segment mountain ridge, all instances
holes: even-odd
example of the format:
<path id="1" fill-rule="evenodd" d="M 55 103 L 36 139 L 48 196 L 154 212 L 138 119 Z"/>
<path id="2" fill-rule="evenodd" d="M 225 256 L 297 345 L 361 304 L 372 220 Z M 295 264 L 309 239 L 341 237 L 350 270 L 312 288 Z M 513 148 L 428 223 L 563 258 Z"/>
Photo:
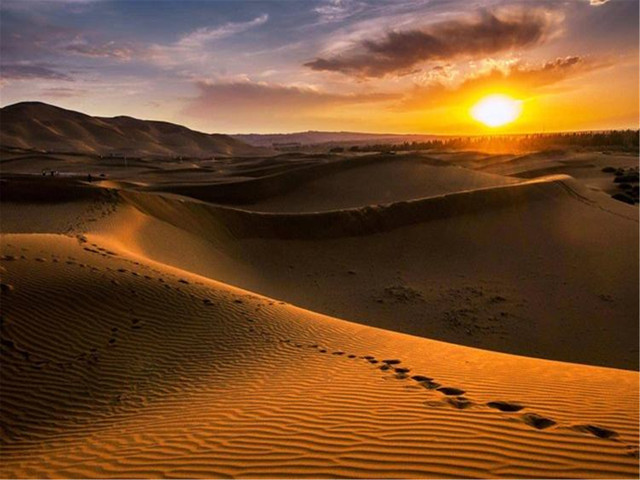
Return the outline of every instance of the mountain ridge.
<path id="1" fill-rule="evenodd" d="M 213 156 L 248 156 L 270 154 L 266 149 L 249 145 L 240 140 L 224 134 L 211 134 L 195 131 L 184 126 L 163 121 L 137 119 L 129 116 L 103 117 L 93 116 L 41 102 L 21 102 L 0 108 L 0 145 L 7 147 L 74 153 L 106 155 L 155 156 L 181 156 L 207 158 Z"/>
<path id="2" fill-rule="evenodd" d="M 414 141 L 419 142 L 442 138 L 443 136 L 428 134 L 404 134 L 382 133 L 374 133 L 343 131 L 327 131 L 307 130 L 302 132 L 259 134 L 255 133 L 243 134 L 231 134 L 232 137 L 245 142 L 251 145 L 263 147 L 276 147 L 285 144 L 299 144 L 299 146 L 344 144 L 357 145 L 372 143 L 401 143 L 407 141 Z"/>

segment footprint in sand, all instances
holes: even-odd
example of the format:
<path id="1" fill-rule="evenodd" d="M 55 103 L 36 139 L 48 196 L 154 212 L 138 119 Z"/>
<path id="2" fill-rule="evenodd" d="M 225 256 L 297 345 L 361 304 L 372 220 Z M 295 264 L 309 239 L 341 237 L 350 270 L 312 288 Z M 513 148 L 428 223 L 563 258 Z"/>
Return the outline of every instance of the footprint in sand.
<path id="1" fill-rule="evenodd" d="M 471 407 L 475 404 L 474 403 L 465 397 L 461 396 L 457 396 L 459 397 L 450 397 L 446 400 L 448 404 L 458 409 L 466 409 Z"/>
<path id="2" fill-rule="evenodd" d="M 421 385 L 425 388 L 432 390 L 438 389 L 442 385 L 434 381 L 430 381 L 428 382 L 421 382 Z"/>
<path id="3" fill-rule="evenodd" d="M 524 406 L 514 403 L 502 401 L 494 401 L 486 403 L 486 405 L 491 408 L 499 410 L 503 412 L 517 412 L 523 409 Z"/>
<path id="4" fill-rule="evenodd" d="M 415 375 L 411 377 L 414 381 L 418 382 L 418 384 L 427 389 L 432 390 L 438 389 L 441 385 L 433 380 L 432 378 L 422 375 Z"/>
<path id="5" fill-rule="evenodd" d="M 4 294 L 7 294 L 13 291 L 14 289 L 14 288 L 11 284 L 1 283 L 0 284 L 0 292 Z"/>
<path id="6" fill-rule="evenodd" d="M 385 359 L 387 360 L 382 360 L 383 363 L 390 365 L 396 365 L 401 363 L 401 361 L 397 359 Z"/>
<path id="7" fill-rule="evenodd" d="M 462 395 L 466 392 L 464 390 L 452 387 L 439 387 L 441 388 L 437 388 L 437 390 L 445 395 L 450 396 L 457 396 Z"/>
<path id="8" fill-rule="evenodd" d="M 578 431 L 591 434 L 597 437 L 606 439 L 613 438 L 617 437 L 619 434 L 615 431 L 605 428 L 594 425 L 585 424 L 587 425 L 577 425 L 571 428 Z"/>
<path id="9" fill-rule="evenodd" d="M 534 413 L 529 413 L 522 416 L 523 421 L 528 425 L 540 430 L 546 429 L 553 426 L 557 423 L 553 420 L 539 415 Z"/>

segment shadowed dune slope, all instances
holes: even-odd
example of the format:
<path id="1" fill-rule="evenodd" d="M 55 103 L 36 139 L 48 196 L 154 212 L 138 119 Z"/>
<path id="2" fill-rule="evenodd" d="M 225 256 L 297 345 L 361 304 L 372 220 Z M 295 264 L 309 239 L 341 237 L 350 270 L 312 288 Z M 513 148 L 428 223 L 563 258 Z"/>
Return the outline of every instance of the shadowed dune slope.
<path id="1" fill-rule="evenodd" d="M 485 173 L 450 165 L 443 161 L 419 154 L 391 155 L 377 154 L 358 157 L 330 157 L 291 159 L 277 157 L 264 167 L 264 174 L 259 174 L 253 162 L 235 162 L 233 169 L 234 175 L 225 182 L 178 182 L 178 176 L 163 176 L 163 182 L 150 185 L 147 190 L 174 193 L 206 201 L 236 206 L 255 211 L 280 212 L 303 212 L 326 211 L 399 202 L 468 190 L 514 184 L 519 183 L 519 179 Z"/>
<path id="2" fill-rule="evenodd" d="M 552 199 L 563 195 L 574 196 L 588 202 L 579 192 L 581 188 L 564 175 L 523 182 L 517 185 L 459 191 L 451 194 L 383 204 L 318 212 L 282 213 L 258 212 L 251 210 L 221 206 L 173 195 L 149 194 L 131 190 L 123 190 L 120 195 L 140 210 L 173 224 L 190 229 L 190 218 L 201 224 L 198 228 L 202 234 L 219 234 L 224 232 L 234 239 L 252 238 L 305 239 L 317 239 L 374 234 L 395 229 L 402 226 L 510 207 L 514 205 Z M 624 212 L 615 214 L 633 220 L 633 214 Z"/>
<path id="3" fill-rule="evenodd" d="M 510 186 L 491 188 L 380 206 L 303 214 L 260 213 L 223 207 L 172 196 L 123 191 L 119 195 L 146 215 L 122 216 L 122 246 L 192 271 L 323 313 L 387 329 L 484 348 L 540 357 L 634 369 L 638 368 L 637 244 L 638 240 L 637 209 L 589 191 L 567 177 L 551 177 Z M 201 246 L 195 256 L 157 241 L 175 235 L 190 237 Z M 178 229 L 160 225 L 155 218 Z"/>
<path id="4" fill-rule="evenodd" d="M 0 476 L 7 477 L 66 477 L 131 478 L 154 477 L 352 477 L 373 478 L 584 477 L 628 478 L 638 475 L 638 390 L 637 373 L 532 359 L 472 349 L 353 324 L 296 308 L 113 248 L 116 241 L 109 234 L 90 234 L 75 238 L 54 234 L 3 234 L 2 239 L 2 379 Z M 113 220 L 112 202 L 98 202 L 106 217 L 98 223 L 106 228 Z"/>

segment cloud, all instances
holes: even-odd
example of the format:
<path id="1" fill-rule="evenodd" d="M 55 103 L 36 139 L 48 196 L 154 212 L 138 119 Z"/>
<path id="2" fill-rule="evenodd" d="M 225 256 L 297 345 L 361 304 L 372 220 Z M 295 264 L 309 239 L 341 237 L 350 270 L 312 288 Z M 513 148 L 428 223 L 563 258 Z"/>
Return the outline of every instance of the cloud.
<path id="1" fill-rule="evenodd" d="M 262 25 L 268 21 L 269 15 L 267 13 L 246 22 L 229 22 L 221 26 L 215 27 L 206 27 L 200 28 L 182 37 L 176 44 L 177 47 L 190 48 L 198 48 L 210 42 L 238 34 L 246 31 L 258 26 Z"/>
<path id="2" fill-rule="evenodd" d="M 73 41 L 64 48 L 67 52 L 77 55 L 94 58 L 108 58 L 126 61 L 130 60 L 135 54 L 137 49 L 130 45 L 126 44 L 119 44 L 114 41 L 98 44 L 93 44 L 83 39 L 78 38 Z"/>
<path id="3" fill-rule="evenodd" d="M 576 56 L 570 56 L 551 60 L 539 65 L 531 65 L 520 63 L 506 63 L 502 65 L 495 65 L 486 70 L 474 75 L 469 76 L 454 86 L 449 86 L 442 82 L 435 82 L 430 85 L 417 87 L 394 107 L 401 110 L 411 109 L 411 110 L 432 108 L 453 102 L 457 104 L 461 102 L 463 98 L 474 98 L 491 91 L 500 92 L 511 92 L 518 96 L 528 96 L 542 91 L 565 81 L 608 66 L 608 63 L 598 63 Z"/>
<path id="4" fill-rule="evenodd" d="M 339 94 L 324 92 L 308 86 L 293 86 L 243 81 L 213 83 L 201 82 L 196 83 L 200 93 L 188 109 L 193 113 L 205 111 L 211 107 L 217 109 L 237 109 L 247 108 L 251 109 L 272 108 L 276 110 L 289 111 L 297 109 L 302 109 L 306 110 L 334 105 L 360 104 L 385 101 L 396 97 L 395 95 L 379 93 Z"/>
<path id="5" fill-rule="evenodd" d="M 25 16 L 6 10 L 2 15 L 2 27 L 0 31 L 0 56 L 6 63 L 49 58 L 61 44 L 65 44 L 73 40 L 79 33 L 78 29 L 71 27 L 56 25 L 51 23 L 41 16 Z"/>
<path id="6" fill-rule="evenodd" d="M 40 93 L 46 97 L 55 98 L 68 98 L 77 97 L 82 95 L 86 93 L 86 90 L 74 88 L 57 87 L 48 88 L 42 89 Z"/>
<path id="7" fill-rule="evenodd" d="M 199 94 L 188 103 L 183 113 L 190 117 L 205 120 L 208 125 L 215 125 L 215 128 L 240 129 L 261 128 L 275 120 L 289 124 L 293 129 L 302 120 L 315 119 L 341 108 L 351 109 L 361 105 L 372 105 L 398 99 L 400 95 L 379 93 L 335 94 L 306 86 L 284 85 L 269 83 L 258 83 L 247 80 L 213 83 L 201 81 L 196 84 Z"/>
<path id="8" fill-rule="evenodd" d="M 323 4 L 313 9 L 320 17 L 321 21 L 326 23 L 342 21 L 355 14 L 361 12 L 367 8 L 365 3 L 353 0 L 328 0 Z"/>
<path id="9" fill-rule="evenodd" d="M 70 81 L 74 79 L 69 76 L 44 65 L 32 64 L 5 64 L 0 66 L 0 73 L 3 80 L 30 80 L 35 79 L 58 80 Z"/>
<path id="10" fill-rule="evenodd" d="M 1 3 L 0 8 L 5 11 L 9 10 L 27 12 L 32 11 L 36 8 L 52 8 L 86 6 L 107 0 L 31 0 L 27 2 L 23 0 L 3 0 Z"/>
<path id="11" fill-rule="evenodd" d="M 590 5 L 595 6 L 599 6 L 604 5 L 604 4 L 609 2 L 611 0 L 588 0 L 590 1 Z"/>
<path id="12" fill-rule="evenodd" d="M 519 10 L 509 9 L 496 13 L 485 10 L 481 11 L 473 18 L 464 18 L 439 22 L 424 28 L 400 31 L 389 31 L 380 39 L 365 39 L 347 51 L 324 58 L 318 58 L 304 65 L 318 71 L 332 71 L 360 77 L 380 77 L 393 73 L 405 73 L 423 62 L 449 60 L 460 58 L 471 58 L 534 46 L 544 42 L 552 32 L 558 16 L 550 11 L 538 9 Z"/>
<path id="13" fill-rule="evenodd" d="M 129 60 L 142 49 L 128 43 L 123 43 L 111 40 L 107 41 L 97 38 L 95 33 L 86 32 L 76 27 L 62 26 L 51 23 L 43 16 L 18 15 L 13 12 L 5 12 L 0 31 L 0 54 L 6 63 L 17 63 L 45 61 L 51 62 L 51 58 L 69 55 L 73 55 L 96 58 L 107 58 L 119 60 Z"/>
<path id="14" fill-rule="evenodd" d="M 529 65 L 518 62 L 508 64 L 505 68 L 495 67 L 463 82 L 459 88 L 466 89 L 475 89 L 491 87 L 497 89 L 502 87 L 506 89 L 526 91 L 534 91 L 563 82 L 568 79 L 608 66 L 610 64 L 602 62 L 597 63 L 578 56 L 567 56 L 548 61 L 540 65 Z"/>
<path id="15" fill-rule="evenodd" d="M 174 42 L 169 44 L 153 44 L 147 47 L 146 51 L 138 52 L 137 57 L 164 68 L 179 68 L 188 70 L 194 66 L 207 69 L 214 63 L 213 49 L 207 47 L 216 41 L 236 35 L 266 23 L 269 18 L 268 14 L 263 14 L 253 19 L 245 22 L 231 22 L 215 27 L 202 27 L 184 35 Z"/>

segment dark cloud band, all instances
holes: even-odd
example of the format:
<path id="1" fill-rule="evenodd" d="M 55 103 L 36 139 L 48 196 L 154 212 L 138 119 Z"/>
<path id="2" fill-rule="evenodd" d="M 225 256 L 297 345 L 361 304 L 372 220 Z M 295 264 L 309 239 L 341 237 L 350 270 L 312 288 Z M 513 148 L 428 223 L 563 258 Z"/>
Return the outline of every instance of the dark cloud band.
<path id="1" fill-rule="evenodd" d="M 38 65 L 23 65 L 9 64 L 0 66 L 0 76 L 6 80 L 24 80 L 35 79 L 58 80 L 72 81 L 71 77 L 65 74 L 52 69 L 46 66 Z"/>
<path id="2" fill-rule="evenodd" d="M 320 71 L 333 71 L 361 77 L 380 77 L 388 74 L 405 72 L 420 63 L 428 61 L 480 56 L 537 45 L 544 41 L 552 29 L 554 21 L 552 13 L 542 10 L 522 10 L 498 13 L 482 11 L 473 19 L 466 18 L 437 23 L 422 30 L 390 31 L 380 40 L 364 40 L 352 50 L 343 54 L 314 60 L 305 64 L 309 68 Z"/>

